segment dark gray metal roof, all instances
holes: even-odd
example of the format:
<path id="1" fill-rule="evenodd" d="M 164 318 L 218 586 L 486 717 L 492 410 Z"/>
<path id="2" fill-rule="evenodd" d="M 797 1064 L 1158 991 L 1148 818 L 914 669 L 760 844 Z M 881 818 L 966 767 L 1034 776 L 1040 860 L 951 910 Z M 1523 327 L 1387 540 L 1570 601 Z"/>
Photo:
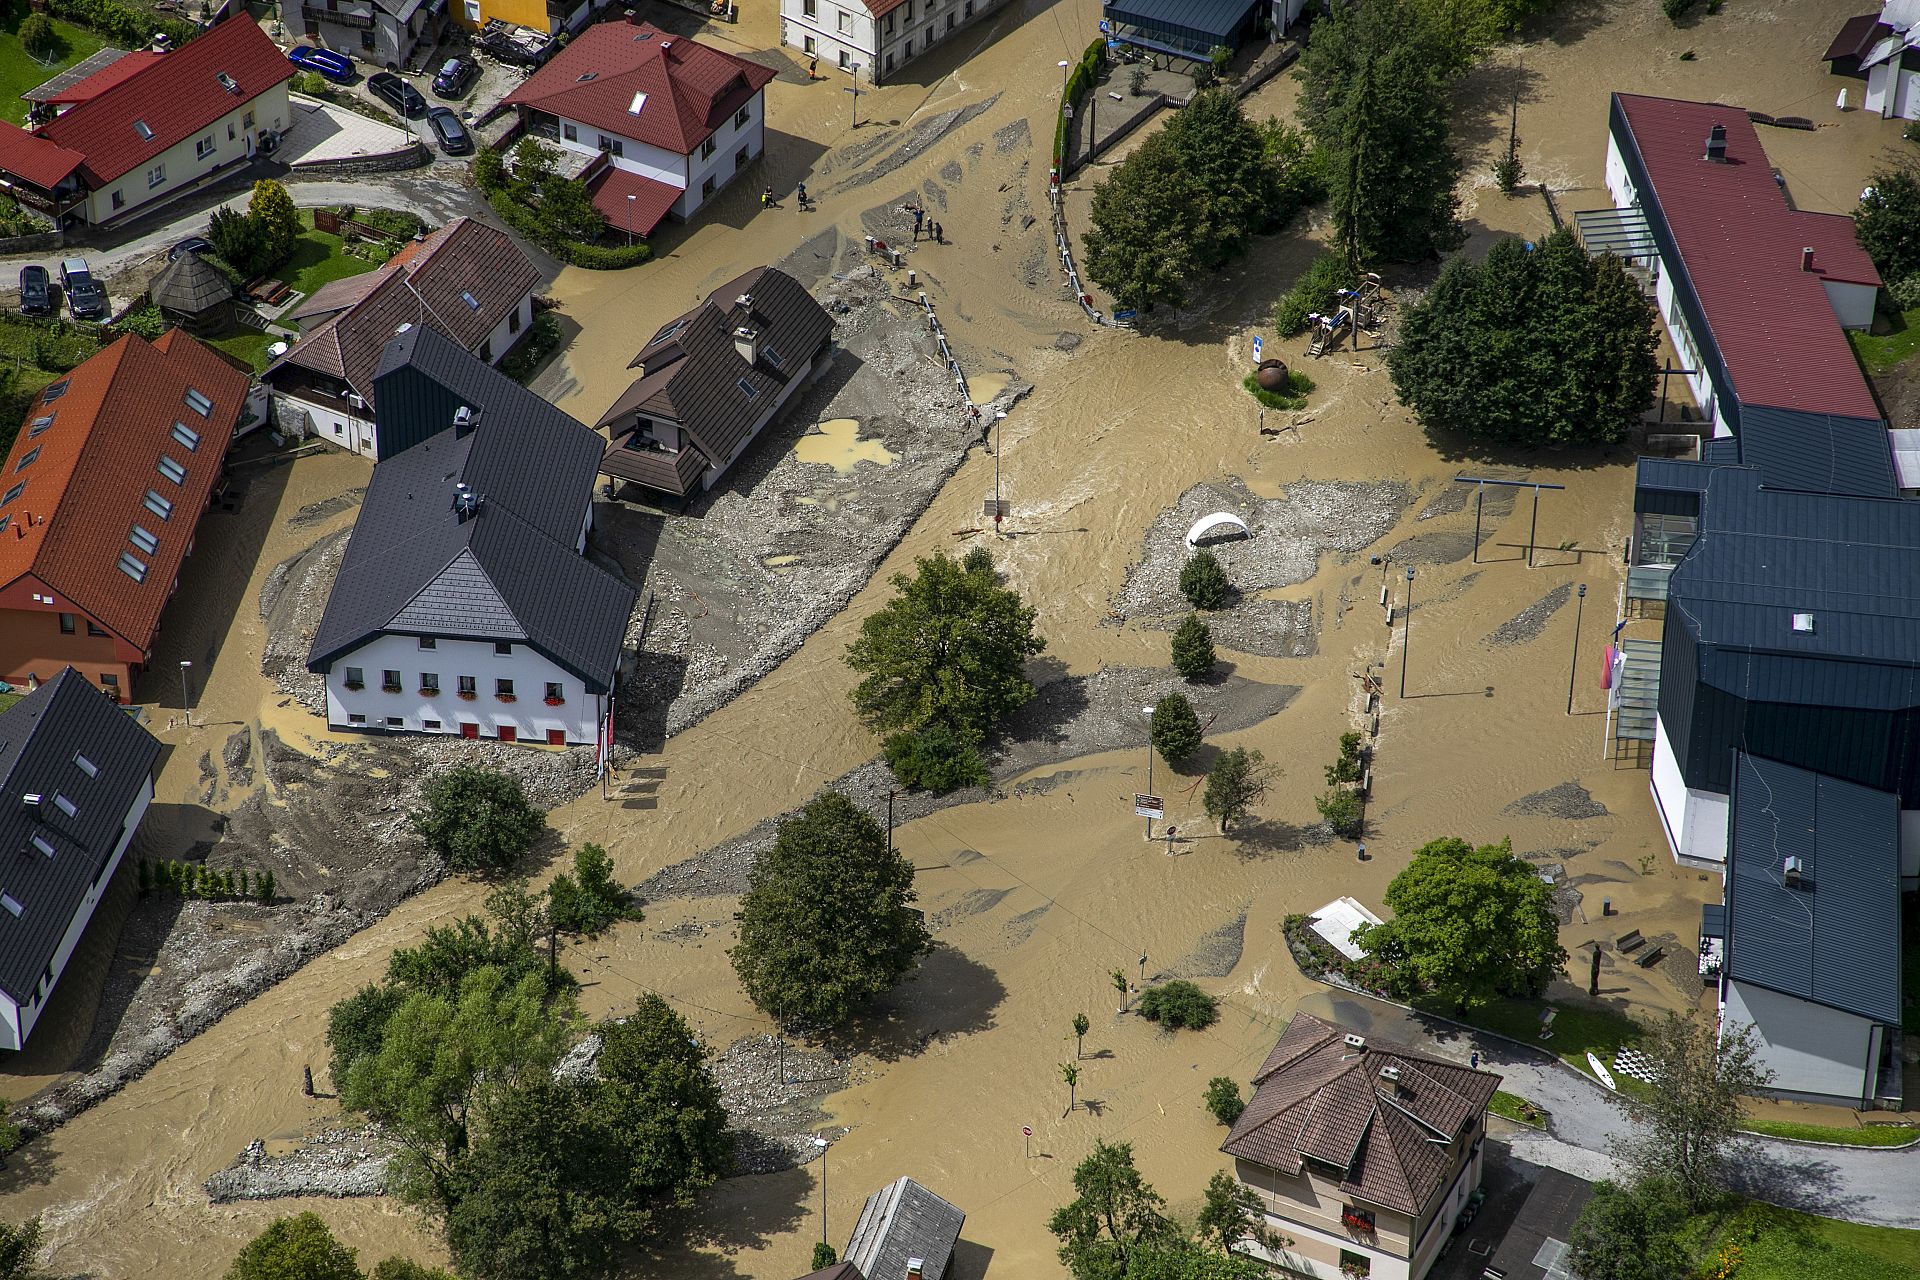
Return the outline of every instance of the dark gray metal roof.
<path id="1" fill-rule="evenodd" d="M 1742 411 L 1737 439 L 1740 462 L 1759 468 L 1763 484 L 1769 488 L 1887 498 L 1900 496 L 1885 422 L 1795 411 L 1747 404 Z"/>
<path id="2" fill-rule="evenodd" d="M 1574 1222 L 1592 1195 L 1594 1184 L 1556 1169 L 1544 1168 L 1513 1221 L 1507 1226 L 1499 1248 L 1486 1261 L 1486 1275 L 1502 1275 L 1508 1280 L 1561 1280 L 1570 1275 L 1563 1250 L 1569 1240 Z M 1541 1263 L 1550 1257 L 1562 1260 L 1559 1270 Z"/>
<path id="3" fill-rule="evenodd" d="M 1219 43 L 1232 43 L 1229 39 L 1245 21 L 1249 12 L 1257 6 L 1256 0 L 1106 0 L 1102 14 L 1109 19 L 1147 28 L 1175 28 L 1214 35 Z"/>
<path id="4" fill-rule="evenodd" d="M 1732 978 L 1895 1026 L 1901 1022 L 1900 957 L 1899 798 L 1895 795 L 1742 753 L 1736 753 L 1727 888 L 1727 974 Z M 1784 873 L 1788 856 L 1801 859 L 1800 884 L 1791 886 Z"/>
<path id="5" fill-rule="evenodd" d="M 923 1259 L 925 1280 L 937 1280 L 945 1275 L 966 1217 L 961 1210 L 906 1176 L 868 1197 L 844 1254 L 845 1260 L 855 1265 L 868 1280 L 905 1280 L 909 1258 Z"/>
<path id="6" fill-rule="evenodd" d="M 600 436 L 455 348 L 453 354 L 479 370 L 465 370 L 466 386 L 480 403 L 473 428 L 463 434 L 450 428 L 377 464 L 310 653 L 309 669 L 324 671 L 344 652 L 383 632 L 528 643 L 601 693 L 611 687 L 636 593 L 575 551 L 603 451 Z M 464 482 L 481 499 L 477 513 L 462 521 L 454 505 L 455 485 Z M 435 344 L 423 340 L 416 354 Z"/>
<path id="7" fill-rule="evenodd" d="M 106 46 L 57 75 L 26 91 L 20 97 L 31 102 L 47 102 L 58 98 L 69 89 L 128 56 L 128 51 Z"/>
<path id="8" fill-rule="evenodd" d="M 21 1004 L 29 999 L 92 884 L 119 842 L 127 813 L 151 775 L 161 746 L 137 720 L 69 667 L 0 715 L 0 893 L 22 906 L 19 915 L 0 910 L 0 989 Z M 31 842 L 36 833 L 55 848 L 49 858 Z M 69 799 L 76 811 L 71 817 L 55 804 L 56 795 Z M 31 792 L 43 797 L 38 809 L 29 809 L 21 798 Z M 91 777 L 74 759 L 80 753 L 97 769 Z"/>
<path id="9" fill-rule="evenodd" d="M 1704 903 L 1701 909 L 1701 922 L 1700 931 L 1702 937 L 1723 939 L 1726 935 L 1726 910 L 1723 903 Z"/>
<path id="10" fill-rule="evenodd" d="M 1739 443 L 1732 436 L 1702 441 L 1700 453 L 1702 462 L 1713 464 L 1724 464 L 1735 465 L 1740 462 Z"/>

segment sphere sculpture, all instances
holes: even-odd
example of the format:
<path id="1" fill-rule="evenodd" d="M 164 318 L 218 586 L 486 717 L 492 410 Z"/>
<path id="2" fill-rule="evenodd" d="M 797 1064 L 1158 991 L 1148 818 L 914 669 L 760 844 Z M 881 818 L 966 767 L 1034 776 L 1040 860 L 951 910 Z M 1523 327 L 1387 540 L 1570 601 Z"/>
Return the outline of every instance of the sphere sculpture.
<path id="1" fill-rule="evenodd" d="M 1259 387 L 1270 392 L 1286 392 L 1289 388 L 1289 372 L 1284 362 L 1278 359 L 1266 359 L 1256 369 L 1256 380 Z"/>

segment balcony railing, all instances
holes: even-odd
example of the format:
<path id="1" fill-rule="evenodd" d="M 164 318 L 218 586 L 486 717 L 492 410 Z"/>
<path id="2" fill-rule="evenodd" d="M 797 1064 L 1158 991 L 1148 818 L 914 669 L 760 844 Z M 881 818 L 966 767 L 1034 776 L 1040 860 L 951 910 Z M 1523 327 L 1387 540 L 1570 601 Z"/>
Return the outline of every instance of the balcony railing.
<path id="1" fill-rule="evenodd" d="M 313 19 L 321 23 L 360 29 L 371 29 L 375 23 L 373 11 L 361 12 L 346 10 L 331 10 L 315 7 L 309 7 L 308 12 Z"/>

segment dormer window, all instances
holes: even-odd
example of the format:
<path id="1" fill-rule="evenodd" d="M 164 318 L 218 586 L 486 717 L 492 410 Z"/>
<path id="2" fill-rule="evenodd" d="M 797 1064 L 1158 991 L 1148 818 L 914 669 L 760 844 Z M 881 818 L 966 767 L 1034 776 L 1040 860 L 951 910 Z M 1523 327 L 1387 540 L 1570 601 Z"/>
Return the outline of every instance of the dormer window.
<path id="1" fill-rule="evenodd" d="M 148 570 L 148 566 L 131 553 L 122 551 L 118 560 L 118 566 L 121 571 L 136 582 L 143 582 Z"/>
<path id="2" fill-rule="evenodd" d="M 47 415 L 36 418 L 32 421 L 29 432 L 29 439 L 37 437 L 50 428 L 54 420 L 54 415 Z"/>
<path id="3" fill-rule="evenodd" d="M 0 496 L 0 506 L 9 505 L 20 497 L 24 491 L 25 482 L 21 482 L 8 489 L 4 496 Z"/>

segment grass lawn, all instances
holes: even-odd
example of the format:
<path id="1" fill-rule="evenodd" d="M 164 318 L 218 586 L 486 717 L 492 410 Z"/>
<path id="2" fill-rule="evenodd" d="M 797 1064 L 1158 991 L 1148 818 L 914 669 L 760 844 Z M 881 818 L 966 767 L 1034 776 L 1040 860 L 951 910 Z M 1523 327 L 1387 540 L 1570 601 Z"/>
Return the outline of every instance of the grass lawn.
<path id="1" fill-rule="evenodd" d="M 1521 1096 L 1498 1089 L 1488 1107 L 1492 1113 L 1513 1121 L 1538 1128 L 1543 1127 L 1545 1115 Z"/>
<path id="2" fill-rule="evenodd" d="M 1565 1063 L 1591 1076 L 1585 1055 L 1590 1049 L 1604 1063 L 1610 1063 L 1615 1051 L 1641 1038 L 1643 1028 L 1626 1015 L 1610 1009 L 1537 1000 L 1497 1000 L 1461 1016 L 1438 1003 L 1416 1000 L 1415 1007 L 1440 1016 L 1454 1018 L 1559 1055 Z M 1550 1040 L 1539 1039 L 1541 1014 L 1550 1005 L 1557 1010 Z"/>
<path id="3" fill-rule="evenodd" d="M 1748 1204 L 1724 1224 L 1712 1241 L 1713 1250 L 1728 1244 L 1738 1245 L 1743 1255 L 1738 1280 L 1883 1280 L 1920 1275 L 1920 1232 L 1845 1223 L 1758 1204 Z"/>
<path id="4" fill-rule="evenodd" d="M 267 348 L 278 339 L 276 335 L 243 327 L 236 327 L 220 335 L 205 340 L 210 345 L 237 359 L 250 364 L 256 373 L 264 370 L 269 362 Z"/>
<path id="5" fill-rule="evenodd" d="M 1768 1136 L 1867 1147 L 1901 1146 L 1920 1138 L 1920 1130 L 1908 1126 L 1887 1124 L 1850 1127 L 1830 1127 L 1786 1121 L 1749 1120 L 1741 1125 L 1745 1131 Z"/>
<path id="6" fill-rule="evenodd" d="M 1868 374 L 1877 375 L 1890 369 L 1920 349 L 1920 313 L 1900 313 L 1889 317 L 1890 331 L 1880 335 L 1854 330 L 1847 330 L 1848 338 Z"/>
<path id="7" fill-rule="evenodd" d="M 62 53 L 51 63 L 43 64 L 30 57 L 15 36 L 19 24 L 29 10 L 22 4 L 0 23 L 6 38 L 0 38 L 0 118 L 17 125 L 24 122 L 28 105 L 21 95 L 99 50 L 104 43 L 100 38 L 57 20 L 52 25 L 63 41 Z"/>
<path id="8" fill-rule="evenodd" d="M 307 295 L 329 282 L 362 274 L 375 269 L 379 264 L 368 259 L 346 254 L 342 237 L 313 229 L 311 210 L 303 210 L 300 215 L 305 228 L 298 238 L 292 256 L 273 273 L 294 289 Z"/>
<path id="9" fill-rule="evenodd" d="M 18 702 L 25 696 L 25 692 L 0 692 L 0 712 L 3 712 Z"/>

